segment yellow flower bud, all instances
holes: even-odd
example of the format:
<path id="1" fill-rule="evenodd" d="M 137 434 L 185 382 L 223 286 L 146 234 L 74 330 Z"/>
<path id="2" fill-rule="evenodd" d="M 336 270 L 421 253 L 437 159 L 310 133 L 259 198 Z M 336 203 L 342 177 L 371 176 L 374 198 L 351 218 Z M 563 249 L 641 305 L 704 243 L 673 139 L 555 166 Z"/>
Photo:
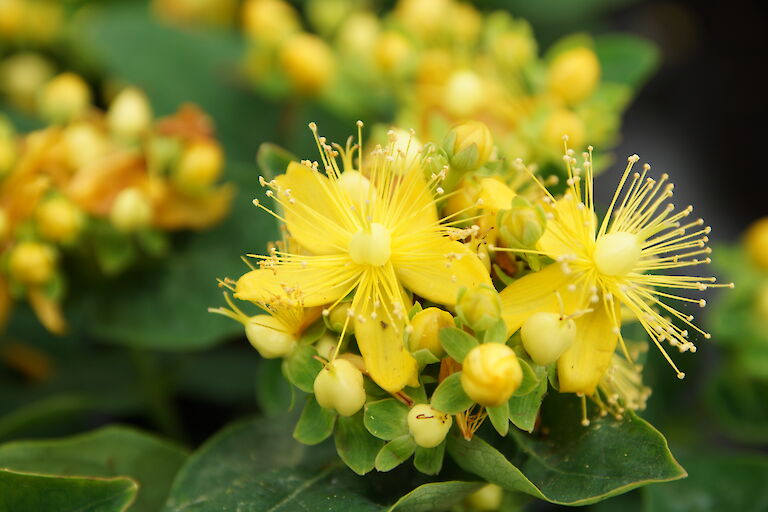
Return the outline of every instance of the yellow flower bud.
<path id="1" fill-rule="evenodd" d="M 761 268 L 768 269 L 768 217 L 765 217 L 751 224 L 746 234 L 744 242 L 748 254 L 752 261 Z"/>
<path id="2" fill-rule="evenodd" d="M 56 76 L 44 86 L 38 99 L 38 109 L 41 116 L 53 122 L 67 122 L 85 114 L 91 103 L 91 92 L 87 83 L 79 76 L 73 73 L 67 72 Z"/>
<path id="3" fill-rule="evenodd" d="M 482 106 L 486 97 L 485 87 L 482 79 L 476 72 L 469 70 L 461 70 L 453 73 L 446 84 L 443 94 L 443 106 L 451 115 L 461 118 L 466 117 L 470 117 L 478 111 Z"/>
<path id="4" fill-rule="evenodd" d="M 417 445 L 424 448 L 433 448 L 441 444 L 447 435 L 452 425 L 452 417 L 449 415 L 437 410 L 426 404 L 417 404 L 412 407 L 407 417 L 408 428 Z"/>
<path id="5" fill-rule="evenodd" d="M 270 315 L 264 314 L 252 316 L 245 325 L 245 331 L 247 339 L 263 358 L 269 359 L 285 357 L 291 354 L 297 345 L 297 341 L 295 336 L 285 324 L 279 319 Z"/>
<path id="6" fill-rule="evenodd" d="M 471 507 L 472 510 L 480 512 L 491 512 L 499 510 L 502 504 L 503 496 L 503 491 L 501 487 L 495 484 L 487 484 L 467 497 L 464 501 L 467 506 Z"/>
<path id="7" fill-rule="evenodd" d="M 405 67 L 412 53 L 412 48 L 410 43 L 406 37 L 396 32 L 384 32 L 378 39 L 374 51 L 375 60 L 380 69 L 386 72 L 395 72 L 402 71 Z"/>
<path id="8" fill-rule="evenodd" d="M 316 342 L 315 347 L 319 356 L 327 360 L 331 359 L 338 343 L 338 339 L 328 334 L 325 334 Z"/>
<path id="9" fill-rule="evenodd" d="M 317 376 L 314 382 L 314 393 L 318 404 L 325 408 L 335 410 L 342 416 L 352 416 L 361 409 L 366 402 L 366 396 L 363 384 L 363 375 L 352 363 L 344 359 L 339 358 L 324 367 Z"/>
<path id="10" fill-rule="evenodd" d="M 241 17 L 245 33 L 253 40 L 275 45 L 301 29 L 298 15 L 293 7 L 288 3 L 281 0 L 247 0 L 243 5 Z"/>
<path id="11" fill-rule="evenodd" d="M 569 104 L 575 104 L 589 97 L 596 89 L 600 79 L 600 63 L 595 53 L 592 49 L 584 47 L 578 47 L 563 52 L 556 56 L 550 64 L 548 80 L 550 91 Z"/>
<path id="12" fill-rule="evenodd" d="M 21 242 L 11 249 L 8 263 L 10 276 L 15 280 L 25 285 L 35 286 L 47 283 L 53 276 L 55 271 L 56 255 L 54 250 L 51 246 L 37 242 Z"/>
<path id="13" fill-rule="evenodd" d="M 431 38 L 438 34 L 443 28 L 445 19 L 451 6 L 451 0 L 401 0 L 397 5 L 395 12 L 395 17 L 413 33 L 418 35 L 425 39 Z"/>
<path id="14" fill-rule="evenodd" d="M 282 47 L 280 53 L 280 61 L 282 69 L 293 85 L 295 89 L 304 94 L 314 95 L 320 93 L 333 79 L 335 68 L 334 56 L 327 43 L 318 37 L 310 34 L 299 34 L 289 39 Z"/>
<path id="15" fill-rule="evenodd" d="M 439 332 L 442 328 L 455 326 L 453 316 L 448 312 L 435 307 L 429 307 L 417 313 L 411 320 L 411 324 L 412 330 L 408 339 L 408 345 L 411 352 L 415 352 L 422 349 L 427 349 L 436 357 L 442 357 L 445 352 L 439 341 Z"/>
<path id="16" fill-rule="evenodd" d="M 11 103 L 25 110 L 32 110 L 36 102 L 38 93 L 54 74 L 54 67 L 47 59 L 36 53 L 18 53 L 3 60 L 0 64 L 0 92 L 7 96 Z"/>
<path id="17" fill-rule="evenodd" d="M 456 306 L 456 311 L 462 320 L 471 327 L 474 331 L 484 331 L 489 328 L 501 318 L 501 300 L 497 291 L 488 286 L 482 285 L 472 290 L 462 289 L 459 294 Z"/>
<path id="18" fill-rule="evenodd" d="M 482 25 L 482 17 L 476 8 L 470 4 L 466 3 L 457 3 L 452 5 L 449 11 L 449 18 L 448 20 L 449 28 L 456 39 L 463 42 L 469 43 L 476 40 L 480 32 Z"/>
<path id="19" fill-rule="evenodd" d="M 71 201 L 64 197 L 58 196 L 47 200 L 40 204 L 36 211 L 36 223 L 41 236 L 46 239 L 53 242 L 64 243 L 70 242 L 77 237 L 81 230 L 84 220 L 82 211 Z"/>
<path id="20" fill-rule="evenodd" d="M 328 324 L 332 331 L 341 333 L 346 322 L 346 333 L 353 334 L 354 332 L 354 324 L 351 309 L 351 302 L 342 302 L 331 310 L 328 316 Z"/>
<path id="21" fill-rule="evenodd" d="M 224 163 L 224 154 L 219 144 L 211 140 L 200 140 L 191 143 L 185 148 L 175 169 L 174 178 L 176 184 L 183 190 L 189 192 L 198 192 L 206 189 L 212 185 L 221 175 Z"/>
<path id="22" fill-rule="evenodd" d="M 549 312 L 539 312 L 534 314 L 525 321 L 521 328 L 521 335 L 523 346 L 534 362 L 540 365 L 547 365 L 557 360 L 575 341 L 576 333 L 576 326 L 573 320 L 558 314 Z"/>
<path id="23" fill-rule="evenodd" d="M 497 406 L 507 402 L 523 381 L 522 369 L 514 351 L 506 345 L 498 343 L 484 343 L 473 348 L 467 355 L 462 363 L 461 383 L 465 392 L 473 401 L 485 406 Z"/>
<path id="24" fill-rule="evenodd" d="M 581 118 L 575 113 L 566 109 L 556 109 L 550 115 L 545 122 L 542 135 L 544 143 L 551 149 L 560 153 L 564 151 L 563 135 L 568 135 L 568 147 L 578 150 L 583 147 L 585 136 L 585 127 Z"/>
<path id="25" fill-rule="evenodd" d="M 452 168 L 462 172 L 471 171 L 483 166 L 490 159 L 494 146 L 494 141 L 489 129 L 484 123 L 477 121 L 466 121 L 453 127 L 447 135 L 444 141 L 444 147 L 449 156 Z"/>
<path id="26" fill-rule="evenodd" d="M 124 232 L 132 232 L 149 225 L 152 219 L 152 206 L 150 201 L 146 194 L 141 190 L 135 187 L 131 187 L 120 192 L 115 199 L 110 212 L 110 220 L 117 229 Z"/>
<path id="27" fill-rule="evenodd" d="M 363 12 L 359 12 L 351 15 L 344 21 L 338 32 L 336 40 L 336 47 L 343 53 L 349 55 L 354 55 L 363 57 L 367 60 L 374 52 L 374 48 L 379 37 L 380 27 L 379 19 L 371 13 Z"/>
<path id="28" fill-rule="evenodd" d="M 304 7 L 307 18 L 313 27 L 319 33 L 325 36 L 333 34 L 354 8 L 357 0 L 307 0 Z"/>
<path id="29" fill-rule="evenodd" d="M 516 197 L 512 202 L 510 208 L 499 212 L 497 219 L 497 226 L 500 238 L 507 248 L 532 248 L 543 235 L 546 227 L 546 216 L 541 208 L 533 205 L 523 197 Z"/>
<path id="30" fill-rule="evenodd" d="M 107 122 L 110 129 L 117 136 L 128 140 L 137 138 L 150 127 L 152 120 L 152 109 L 146 96 L 141 90 L 131 87 L 125 89 L 115 97 L 110 106 L 107 115 Z"/>
<path id="31" fill-rule="evenodd" d="M 109 149 L 109 143 L 104 133 L 97 128 L 94 124 L 86 122 L 77 122 L 67 127 L 63 135 L 68 161 L 73 170 L 77 170 L 84 166 L 89 164 L 105 154 Z"/>
<path id="32" fill-rule="evenodd" d="M 491 49 L 496 60 L 506 67 L 513 69 L 518 69 L 524 66 L 536 56 L 537 49 L 535 40 L 532 36 L 521 31 L 509 31 L 501 34 L 493 40 Z"/>

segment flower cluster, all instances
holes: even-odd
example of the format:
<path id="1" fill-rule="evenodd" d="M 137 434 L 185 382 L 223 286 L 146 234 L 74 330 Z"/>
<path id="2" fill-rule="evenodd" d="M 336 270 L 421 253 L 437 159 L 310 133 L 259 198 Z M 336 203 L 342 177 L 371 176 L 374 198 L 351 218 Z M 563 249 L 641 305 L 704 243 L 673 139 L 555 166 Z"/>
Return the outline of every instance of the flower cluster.
<path id="1" fill-rule="evenodd" d="M 126 268 L 138 255 L 160 256 L 166 251 L 166 232 L 182 229 L 203 229 L 217 222 L 228 212 L 233 192 L 231 186 L 217 184 L 224 162 L 222 149 L 214 138 L 210 119 L 196 107 L 187 104 L 171 117 L 154 120 L 150 106 L 143 93 L 133 88 L 126 88 L 114 98 L 105 113 L 92 106 L 88 86 L 77 75 L 66 73 L 56 77 L 41 91 L 40 106 L 52 123 L 45 128 L 21 135 L 16 134 L 9 122 L 0 118 L 0 327 L 4 324 L 14 299 L 27 298 L 43 325 L 57 334 L 66 328 L 59 306 L 64 282 L 59 263 L 63 256 L 70 255 L 89 261 L 95 260 L 103 274 L 114 274 Z"/>
<path id="2" fill-rule="evenodd" d="M 360 4 L 341 0 L 308 2 L 306 14 L 316 33 L 303 30 L 298 12 L 285 0 L 248 0 L 242 12 L 243 27 L 252 42 L 246 68 L 254 83 L 266 95 L 284 97 L 287 92 L 322 101 L 326 106 L 353 115 L 376 115 L 390 119 L 393 105 L 396 125 L 417 127 L 421 138 L 441 139 L 453 123 L 466 119 L 480 119 L 490 126 L 502 151 L 532 164 L 551 165 L 560 161 L 562 133 L 569 133 L 572 146 L 580 150 L 587 139 L 605 148 L 615 142 L 620 117 L 632 93 L 628 86 L 605 80 L 594 43 L 588 36 L 574 35 L 557 43 L 541 57 L 529 23 L 503 12 L 483 14 L 470 4 L 451 0 L 399 0 L 391 12 L 378 16 Z"/>
<path id="3" fill-rule="evenodd" d="M 719 286 L 713 278 L 678 274 L 678 269 L 709 264 L 708 229 L 701 220 L 688 221 L 692 207 L 677 211 L 666 202 L 673 194 L 667 175 L 652 179 L 648 165 L 635 172 L 636 155 L 630 157 L 606 216 L 601 221 L 595 212 L 591 147 L 578 164 L 574 151 L 566 148 L 564 158 L 568 179 L 564 194 L 555 196 L 532 172 L 530 178 L 541 194 L 525 200 L 493 173 L 509 165 L 527 171 L 522 161 L 506 162 L 485 146 L 494 144 L 481 122 L 459 124 L 441 146 L 419 143 L 414 135 L 392 129 L 388 141 L 363 152 L 360 121 L 357 144 L 331 144 L 310 125 L 320 152 L 320 161 L 291 162 L 283 175 L 260 181 L 274 207 L 255 199 L 254 204 L 280 220 L 285 238 L 263 255 L 252 255 L 252 270 L 235 280 L 221 281 L 239 300 L 257 305 L 263 312 L 250 316 L 225 292 L 229 307 L 211 310 L 241 322 L 251 343 L 266 358 L 283 358 L 284 375 L 299 388 L 313 395 L 309 405 L 358 419 L 373 436 L 389 441 L 377 458 L 376 468 L 388 470 L 416 452 L 416 467 L 428 473 L 439 469 L 445 439 L 452 427 L 469 440 L 487 417 L 502 436 L 514 425 L 532 431 L 541 401 L 548 387 L 583 397 L 584 425 L 589 425 L 588 396 L 601 414 L 623 415 L 626 410 L 643 409 L 650 390 L 642 384 L 638 357 L 648 343 L 630 343 L 621 336 L 622 319 L 630 318 L 643 326 L 651 341 L 676 370 L 667 350 L 695 351 L 694 337 L 709 338 L 677 304 L 704 306 L 704 300 L 679 295 L 676 291 L 700 291 Z M 490 190 L 460 210 L 449 209 L 462 190 L 446 191 L 457 178 L 477 180 Z M 299 423 L 318 417 L 307 412 Z"/>

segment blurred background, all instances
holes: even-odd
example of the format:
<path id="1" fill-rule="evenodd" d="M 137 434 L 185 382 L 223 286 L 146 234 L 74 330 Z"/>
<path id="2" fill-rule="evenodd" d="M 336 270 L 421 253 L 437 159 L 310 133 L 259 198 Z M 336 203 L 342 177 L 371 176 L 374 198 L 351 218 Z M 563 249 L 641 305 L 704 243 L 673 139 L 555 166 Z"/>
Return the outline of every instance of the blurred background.
<path id="1" fill-rule="evenodd" d="M 239 327 L 203 311 L 222 302 L 215 278 L 241 274 L 240 254 L 261 251 L 277 232 L 250 204 L 264 160 L 256 164 L 259 144 L 273 142 L 303 157 L 314 155 L 306 123 L 314 119 L 331 139 L 342 140 L 351 132 L 356 113 L 308 99 L 285 98 L 285 82 L 252 84 L 241 66 L 249 51 L 237 18 L 239 2 L 170 1 L 132 2 L 73 0 L 42 9 L 26 29 L 34 36 L 0 39 L 0 108 L 19 134 L 46 126 L 46 119 L 12 97 L 13 83 L 36 80 L 33 76 L 18 77 L 18 55 L 26 56 L 30 75 L 73 71 L 86 79 L 96 106 L 105 110 L 127 84 L 145 91 L 155 117 L 171 116 L 185 102 L 197 103 L 210 118 L 226 159 L 222 179 L 237 186 L 231 214 L 212 230 L 173 232 L 169 249 L 160 256 L 138 259 L 132 267 L 106 279 L 94 279 L 88 262 L 73 265 L 63 309 L 71 327 L 65 336 L 51 336 L 35 318 L 35 312 L 23 302 L 16 305 L 2 336 L 0 375 L 0 441 L 70 435 L 116 421 L 141 426 L 195 447 L 232 420 L 258 412 L 269 414 L 285 410 L 290 402 L 289 391 L 275 379 L 280 366 L 259 359 L 244 340 Z M 765 271 L 754 266 L 739 245 L 749 224 L 768 214 L 763 194 L 768 185 L 764 170 L 766 95 L 761 71 L 767 61 L 765 17 L 759 1 L 706 2 L 609 0 L 570 1 L 479 0 L 472 5 L 483 12 L 501 9 L 529 22 L 541 52 L 572 32 L 599 35 L 616 32 L 638 35 L 657 45 L 661 59 L 623 113 L 614 153 L 618 162 L 635 152 L 658 173 L 670 172 L 678 205 L 696 204 L 696 212 L 711 225 L 717 272 L 726 279 L 750 283 L 745 292 L 725 301 L 716 293 L 705 320 L 716 340 L 678 359 L 689 378 L 680 383 L 659 357 L 649 357 L 645 378 L 654 390 L 643 416 L 663 433 L 691 477 L 680 482 L 648 487 L 593 506 L 594 510 L 713 511 L 729 505 L 737 510 L 768 510 L 768 492 L 758 484 L 768 473 L 768 410 L 763 399 L 768 388 L 767 325 L 746 316 L 766 280 Z M 12 29 L 11 17 L 21 2 L 0 0 L 0 32 Z M 310 6 L 295 0 L 293 5 L 303 17 L 320 16 L 339 2 Z M 598 180 L 598 190 L 609 193 L 618 168 Z M 376 12 L 389 12 L 395 2 L 366 2 Z M 370 107 L 381 118 L 387 102 Z M 538 503 L 532 510 L 551 510 L 559 507 Z"/>

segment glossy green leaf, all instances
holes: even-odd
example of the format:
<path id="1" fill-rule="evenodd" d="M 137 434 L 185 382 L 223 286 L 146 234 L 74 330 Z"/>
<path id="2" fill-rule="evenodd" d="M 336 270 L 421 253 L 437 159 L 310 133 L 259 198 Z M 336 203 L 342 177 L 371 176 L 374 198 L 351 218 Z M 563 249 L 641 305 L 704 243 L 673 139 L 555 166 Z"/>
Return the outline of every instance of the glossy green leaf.
<path id="1" fill-rule="evenodd" d="M 440 359 L 436 357 L 429 349 L 424 348 L 417 351 L 412 354 L 421 368 L 429 364 L 439 363 Z"/>
<path id="2" fill-rule="evenodd" d="M 323 363 L 316 358 L 317 352 L 313 346 L 305 345 L 299 345 L 294 352 L 283 360 L 283 372 L 286 378 L 294 385 L 303 391 L 309 393 L 313 392 L 314 381 L 318 374 L 323 369 Z"/>
<path id="3" fill-rule="evenodd" d="M 423 473 L 430 475 L 435 475 L 439 473 L 443 464 L 446 443 L 444 442 L 433 448 L 417 447 L 415 452 L 414 461 L 414 466 Z"/>
<path id="4" fill-rule="evenodd" d="M 328 438 L 333 432 L 336 415 L 333 411 L 324 408 L 319 405 L 313 395 L 308 395 L 300 417 L 294 429 L 293 436 L 296 440 L 308 445 L 318 444 Z"/>
<path id="5" fill-rule="evenodd" d="M 470 350 L 478 345 L 478 341 L 469 334 L 462 330 L 454 327 L 447 327 L 439 330 L 439 339 L 441 344 L 450 357 L 459 362 L 462 362 Z"/>
<path id="6" fill-rule="evenodd" d="M 464 411 L 470 407 L 474 402 L 467 396 L 462 387 L 460 379 L 461 377 L 461 372 L 457 372 L 449 376 L 440 383 L 433 393 L 431 400 L 431 406 L 440 411 L 450 414 L 455 414 Z"/>
<path id="7" fill-rule="evenodd" d="M 417 447 L 414 440 L 410 434 L 406 434 L 387 442 L 379 451 L 375 459 L 375 469 L 381 472 L 386 472 L 391 470 L 403 463 L 413 454 Z"/>
<path id="8" fill-rule="evenodd" d="M 48 440 L 17 441 L 0 445 L 0 466 L 16 471 L 68 476 L 107 477 L 128 476 L 139 484 L 139 492 L 131 510 L 151 512 L 159 509 L 164 503 L 175 475 L 188 456 L 186 451 L 172 444 L 132 428 L 117 426 L 110 426 L 89 433 L 62 439 Z"/>
<path id="9" fill-rule="evenodd" d="M 409 433 L 407 422 L 407 418 L 409 410 L 407 406 L 395 399 L 390 398 L 374 402 L 366 403 L 364 411 L 364 422 L 365 426 L 371 434 L 380 439 L 387 441 L 391 440 Z"/>
<path id="10" fill-rule="evenodd" d="M 516 427 L 528 432 L 532 432 L 538 415 L 542 400 L 547 390 L 546 372 L 535 390 L 523 396 L 514 396 L 508 401 L 509 418 Z"/>
<path id="11" fill-rule="evenodd" d="M 269 416 L 285 414 L 292 407 L 294 398 L 295 390 L 285 378 L 282 371 L 282 361 L 278 359 L 261 359 L 259 365 L 259 370 L 257 375 L 256 396 L 261 409 L 264 414 Z"/>
<path id="12" fill-rule="evenodd" d="M 508 339 L 506 323 L 501 319 L 498 321 L 487 330 L 483 333 L 483 343 L 506 343 L 507 339 Z"/>
<path id="13" fill-rule="evenodd" d="M 536 390 L 539 384 L 541 378 L 532 367 L 525 359 L 518 357 L 518 361 L 523 373 L 523 380 L 515 392 L 513 396 L 524 396 Z"/>
<path id="14" fill-rule="evenodd" d="M 549 400 L 543 412 L 542 423 L 547 430 L 546 436 L 526 435 L 512 429 L 510 435 L 514 443 L 507 438 L 501 452 L 476 436 L 470 442 L 454 435 L 448 439 L 448 452 L 460 467 L 510 491 L 519 491 L 557 504 L 578 505 L 593 503 L 643 485 L 674 480 L 684 477 L 686 473 L 672 456 L 662 435 L 646 422 L 629 412 L 621 422 L 608 416 L 595 418 L 590 427 L 580 427 L 580 408 L 577 397 L 560 395 L 556 400 Z"/>
<path id="15" fill-rule="evenodd" d="M 128 478 L 114 478 L 104 479 L 77 477 L 61 477 L 15 472 L 0 468 L 0 512 L 50 511 L 61 512 L 121 512 L 128 509 L 137 492 L 137 483 Z"/>
<path id="16" fill-rule="evenodd" d="M 656 46 L 648 40 L 628 34 L 611 34 L 595 37 L 595 50 L 600 61 L 603 81 L 626 84 L 638 89 L 658 67 L 660 60 L 660 55 Z"/>
<path id="17" fill-rule="evenodd" d="M 455 505 L 459 504 L 464 498 L 481 487 L 482 483 L 455 481 L 448 481 L 423 484 L 401 498 L 387 512 L 435 512 L 449 510 Z"/>
<path id="18" fill-rule="evenodd" d="M 488 417 L 496 431 L 502 436 L 506 436 L 509 430 L 509 406 L 506 402 L 500 406 L 490 407 L 486 407 Z"/>
<path id="19" fill-rule="evenodd" d="M 370 434 L 364 425 L 362 411 L 350 417 L 339 416 L 337 420 L 336 432 L 334 438 L 337 451 L 342 460 L 357 474 L 363 475 L 374 469 L 376 457 L 384 442 Z"/>

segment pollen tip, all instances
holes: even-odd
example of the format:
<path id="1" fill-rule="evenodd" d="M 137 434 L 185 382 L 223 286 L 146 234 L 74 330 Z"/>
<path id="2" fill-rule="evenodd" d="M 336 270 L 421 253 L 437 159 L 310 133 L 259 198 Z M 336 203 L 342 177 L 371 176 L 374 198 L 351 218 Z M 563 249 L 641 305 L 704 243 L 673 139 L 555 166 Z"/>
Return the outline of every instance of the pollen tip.
<path id="1" fill-rule="evenodd" d="M 356 123 L 357 126 L 359 127 L 363 127 L 364 125 L 363 121 L 362 120 L 358 120 Z"/>
<path id="2" fill-rule="evenodd" d="M 678 372 L 677 374 L 677 378 L 681 380 L 685 378 L 685 373 L 683 372 Z"/>
<path id="3" fill-rule="evenodd" d="M 314 122 L 310 122 L 308 125 L 309 128 L 314 132 L 318 131 L 317 130 L 317 124 Z"/>
<path id="4" fill-rule="evenodd" d="M 322 310 L 322 314 L 324 317 L 328 317 L 330 313 L 329 309 L 325 308 Z"/>
<path id="5" fill-rule="evenodd" d="M 252 204 L 257 207 L 261 204 L 260 203 L 259 198 L 258 200 L 257 198 L 252 200 Z"/>
<path id="6" fill-rule="evenodd" d="M 581 425 L 585 427 L 589 426 L 590 424 L 590 420 L 586 418 L 585 418 L 581 420 Z"/>
<path id="7" fill-rule="evenodd" d="M 639 156 L 636 154 L 634 154 L 628 157 L 628 161 L 631 163 L 634 163 L 638 161 L 639 160 Z"/>
<path id="8" fill-rule="evenodd" d="M 707 339 L 711 339 L 711 334 L 709 333 L 704 333 L 704 338 Z"/>

